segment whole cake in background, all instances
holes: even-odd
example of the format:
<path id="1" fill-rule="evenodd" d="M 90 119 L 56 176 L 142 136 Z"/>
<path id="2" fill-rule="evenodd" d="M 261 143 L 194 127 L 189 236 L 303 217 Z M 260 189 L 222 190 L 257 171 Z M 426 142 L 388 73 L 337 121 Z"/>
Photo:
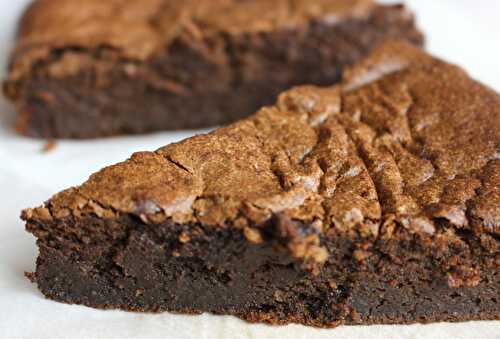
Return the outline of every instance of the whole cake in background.
<path id="1" fill-rule="evenodd" d="M 283 324 L 292 322 L 328 328 L 341 324 L 397 324 L 419 322 L 500 319 L 500 158 L 500 95 L 471 79 L 463 70 L 427 55 L 419 49 L 400 43 L 389 43 L 346 73 L 342 84 L 334 87 L 299 87 L 283 93 L 274 106 L 265 107 L 252 116 L 205 135 L 197 136 L 152 152 L 137 153 L 124 162 L 106 168 L 91 176 L 83 185 L 63 191 L 38 208 L 25 210 L 22 216 L 27 222 L 27 230 L 36 236 L 40 252 L 32 278 L 46 297 L 63 302 L 136 311 L 230 314 L 252 322 Z"/>
<path id="2" fill-rule="evenodd" d="M 383 6 L 368 0 L 84 0 L 37 0 L 29 7 L 20 24 L 17 45 L 12 55 L 9 74 L 4 86 L 6 95 L 15 103 L 18 113 L 16 128 L 20 133 L 28 136 L 47 138 L 86 138 L 174 129 L 198 128 L 228 123 L 249 115 L 263 105 L 272 104 L 281 91 L 300 84 L 331 85 L 338 81 L 343 66 L 351 64 L 367 54 L 376 45 L 388 38 L 398 38 L 420 46 L 424 40 L 415 26 L 412 14 L 403 5 Z"/>

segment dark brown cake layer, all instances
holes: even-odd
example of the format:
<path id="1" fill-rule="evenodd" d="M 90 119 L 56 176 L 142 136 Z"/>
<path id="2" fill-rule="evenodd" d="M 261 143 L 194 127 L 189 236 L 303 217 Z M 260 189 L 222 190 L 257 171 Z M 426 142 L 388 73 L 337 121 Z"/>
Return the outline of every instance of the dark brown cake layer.
<path id="1" fill-rule="evenodd" d="M 22 212 L 28 230 L 37 237 L 40 253 L 33 278 L 44 295 L 54 300 L 103 308 L 115 308 L 138 311 L 230 314 L 251 321 L 281 324 L 292 322 L 322 327 L 350 324 L 402 323 L 500 318 L 498 291 L 500 287 L 500 96 L 472 79 L 458 67 L 449 65 L 403 43 L 388 43 L 346 73 L 342 85 L 327 88 L 299 87 L 282 94 L 275 106 L 264 108 L 252 116 L 224 128 L 149 152 L 136 153 L 126 161 L 99 171 L 82 185 L 57 194 L 43 206 Z"/>
<path id="2" fill-rule="evenodd" d="M 500 276 L 490 253 L 470 234 L 435 241 L 400 229 L 392 236 L 398 239 L 381 239 L 369 247 L 369 256 L 352 255 L 367 240 L 362 237 L 331 233 L 321 241 L 332 254 L 318 276 L 310 277 L 286 252 L 275 250 L 277 233 L 265 234 L 263 244 L 252 244 L 236 229 L 207 230 L 197 225 L 180 225 L 167 222 L 160 225 L 149 226 L 128 217 L 117 221 L 121 227 L 127 226 L 127 235 L 104 244 L 82 244 L 69 239 L 57 241 L 57 248 L 45 241 L 39 242 L 40 256 L 37 262 L 36 280 L 41 291 L 51 299 L 68 303 L 81 304 L 97 308 L 149 312 L 161 312 L 166 311 L 191 314 L 206 312 L 236 316 L 251 322 L 266 322 L 272 324 L 286 324 L 291 322 L 320 327 L 332 327 L 342 324 L 401 324 L 418 322 L 453 321 L 499 319 L 498 292 L 500 285 Z M 441 271 L 450 261 L 457 265 L 481 267 L 481 280 L 477 281 L 473 271 L 469 283 L 460 280 L 457 286 L 450 286 L 450 278 Z M 79 220 L 78 228 L 100 225 L 103 221 L 91 217 Z M 478 258 L 461 257 L 471 251 L 477 253 Z M 274 219 L 266 228 L 276 227 Z"/>
<path id="3" fill-rule="evenodd" d="M 21 23 L 18 44 L 12 58 L 9 76 L 5 84 L 5 93 L 16 104 L 18 111 L 17 127 L 20 133 L 30 136 L 50 138 L 89 138 L 119 134 L 140 133 L 169 129 L 196 128 L 224 124 L 249 115 L 264 105 L 272 104 L 280 92 L 294 85 L 305 84 L 330 85 L 338 81 L 342 67 L 358 60 L 384 39 L 396 38 L 422 45 L 422 35 L 416 30 L 412 15 L 402 6 L 382 6 L 373 4 L 370 0 L 243 0 L 220 0 L 176 1 L 170 0 L 126 1 L 122 0 L 106 1 L 87 0 L 77 3 L 70 0 L 38 0 L 30 7 Z"/>

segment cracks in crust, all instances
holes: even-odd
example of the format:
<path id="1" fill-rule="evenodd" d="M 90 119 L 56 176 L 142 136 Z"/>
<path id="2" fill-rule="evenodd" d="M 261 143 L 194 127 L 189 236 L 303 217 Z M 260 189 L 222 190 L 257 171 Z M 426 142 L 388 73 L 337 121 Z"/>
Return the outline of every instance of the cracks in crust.
<path id="1" fill-rule="evenodd" d="M 421 139 L 415 136 L 414 131 L 411 125 L 408 121 L 408 130 L 412 141 L 412 145 L 407 145 L 410 147 L 406 147 L 406 150 L 418 158 L 429 161 L 428 162 L 432 165 L 433 169 L 433 177 L 438 172 L 438 167 L 433 156 L 426 156 L 425 152 L 425 148 Z M 407 92 L 411 100 L 411 104 L 408 108 L 406 115 L 407 121 L 409 113 L 410 114 L 415 105 L 415 95 L 412 90 L 407 88 Z M 420 152 L 415 152 L 415 148 L 422 148 Z M 426 181 L 432 177 L 431 175 Z"/>
<path id="2" fill-rule="evenodd" d="M 480 181 L 480 185 L 474 189 L 474 196 L 466 200 L 464 204 L 466 208 L 465 213 L 469 222 L 470 227 L 470 221 L 477 220 L 478 218 L 472 215 L 472 208 L 473 208 L 472 204 L 474 200 L 481 196 L 482 190 L 485 186 L 484 171 L 489 167 L 491 163 L 495 161 L 499 161 L 497 154 L 495 154 L 482 168 L 476 171 L 475 178 Z M 482 226 L 481 230 L 486 232 L 492 236 L 498 238 L 500 234 L 495 233 L 495 231 L 491 230 L 486 227 Z M 484 219 L 479 219 L 481 225 L 484 225 Z"/>
<path id="3" fill-rule="evenodd" d="M 405 90 L 411 100 L 411 102 L 405 110 L 404 118 L 406 123 L 405 125 L 411 139 L 409 143 L 395 141 L 407 152 L 418 159 L 426 161 L 432 166 L 432 175 L 427 178 L 423 181 L 419 183 L 419 186 L 425 183 L 434 176 L 442 176 L 436 163 L 434 157 L 426 157 L 422 152 L 425 151 L 425 144 L 415 136 L 413 129 L 409 122 L 409 115 L 415 104 L 414 94 L 408 89 Z M 356 143 L 351 133 L 348 133 L 349 139 L 355 143 L 358 157 L 362 160 L 368 170 L 368 172 L 374 183 L 379 197 L 381 188 L 376 182 L 373 171 L 370 169 L 369 160 L 361 149 L 364 146 L 363 143 Z M 361 119 L 361 120 L 375 135 L 374 141 L 383 136 L 384 132 L 372 128 L 368 122 Z M 402 191 L 404 196 L 405 196 L 416 202 L 414 195 L 407 191 L 408 185 L 403 181 Z M 394 111 L 395 109 L 389 100 L 384 96 L 382 99 L 381 103 L 386 109 Z M 425 215 L 425 206 L 417 204 L 419 211 L 411 215 L 416 216 Z M 400 174 L 402 173 L 397 160 L 391 151 L 389 153 L 397 166 Z M 383 207 L 383 214 L 388 213 L 383 204 L 379 204 Z M 448 182 L 452 179 L 446 179 L 442 186 L 445 187 L 447 182 Z M 421 152 L 416 151 L 419 148 L 423 148 Z M 481 187 L 477 187 L 476 192 L 481 189 Z M 345 112 L 344 107 L 341 112 Z M 467 174 L 471 175 L 474 173 L 469 173 Z M 473 199 L 471 197 L 468 201 Z"/>
<path id="4" fill-rule="evenodd" d="M 285 178 L 283 174 L 279 170 L 275 168 L 274 164 L 276 156 L 276 154 L 270 156 L 270 170 L 277 179 L 279 183 L 282 190 L 284 191 L 288 190 L 285 184 Z M 252 124 L 254 128 L 255 133 L 252 135 L 257 141 L 259 143 L 260 149 L 266 149 L 266 144 L 262 137 L 266 137 L 259 132 L 259 127 L 257 123 L 254 119 L 248 119 Z M 289 163 L 292 164 L 293 162 L 291 158 L 289 153 L 279 144 L 281 153 L 287 156 Z M 254 207 L 258 207 L 255 204 Z"/>
<path id="5" fill-rule="evenodd" d="M 191 171 L 180 163 L 175 161 L 169 156 L 166 156 L 165 154 L 164 158 L 177 167 L 182 170 L 192 175 L 195 175 Z"/>
<path id="6" fill-rule="evenodd" d="M 380 200 L 380 192 L 378 187 L 375 182 L 373 174 L 370 170 L 370 166 L 369 165 L 368 160 L 360 150 L 361 145 L 355 141 L 355 139 L 352 134 L 346 126 L 338 118 L 336 123 L 339 123 L 346 134 L 348 138 L 348 142 L 354 146 L 353 149 L 355 151 L 355 155 L 362 163 L 367 172 L 371 179 L 374 188 L 375 188 L 377 195 L 377 200 L 378 204 L 382 207 Z M 340 114 L 344 114 L 345 110 L 344 108 L 345 102 L 343 96 L 341 96 L 340 107 Z M 342 177 L 341 171 L 340 170 L 335 180 L 336 184 Z M 345 167 L 346 163 L 344 162 L 341 167 Z M 366 125 L 373 131 L 373 130 L 367 123 Z M 325 169 L 322 170 L 325 172 Z M 363 219 L 367 220 L 366 218 Z M 382 213 L 383 216 L 383 210 Z"/>

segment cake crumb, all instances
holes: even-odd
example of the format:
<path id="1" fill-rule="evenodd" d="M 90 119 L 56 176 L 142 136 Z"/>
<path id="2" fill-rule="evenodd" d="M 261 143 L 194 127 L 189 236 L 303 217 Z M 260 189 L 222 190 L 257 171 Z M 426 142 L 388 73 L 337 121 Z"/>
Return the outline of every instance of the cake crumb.
<path id="1" fill-rule="evenodd" d="M 370 255 L 371 254 L 367 251 L 362 250 L 358 249 L 353 252 L 353 256 L 355 260 L 359 262 L 363 261 L 369 257 Z"/>
<path id="2" fill-rule="evenodd" d="M 243 233 L 246 239 L 250 242 L 255 244 L 259 244 L 262 243 L 262 237 L 259 231 L 255 229 L 249 227 L 245 227 L 243 230 Z"/>
<path id="3" fill-rule="evenodd" d="M 182 232 L 179 236 L 178 240 L 182 243 L 186 243 L 190 241 L 190 237 L 189 236 L 186 232 Z"/>
<path id="4" fill-rule="evenodd" d="M 48 140 L 43 146 L 41 150 L 41 153 L 45 153 L 44 154 L 52 152 L 57 146 L 57 143 L 53 140 Z"/>
<path id="5" fill-rule="evenodd" d="M 24 276 L 32 283 L 36 283 L 36 273 L 32 272 L 24 272 Z"/>
<path id="6" fill-rule="evenodd" d="M 480 271 L 478 268 L 468 267 L 458 267 L 453 271 L 447 273 L 448 286 L 451 288 L 470 287 L 468 288 L 477 286 L 481 282 Z"/>

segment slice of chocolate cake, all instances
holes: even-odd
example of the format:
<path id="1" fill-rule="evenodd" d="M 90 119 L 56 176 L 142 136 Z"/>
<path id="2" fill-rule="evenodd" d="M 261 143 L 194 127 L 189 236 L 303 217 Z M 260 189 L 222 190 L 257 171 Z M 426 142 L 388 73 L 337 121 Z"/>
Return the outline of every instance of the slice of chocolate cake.
<path id="1" fill-rule="evenodd" d="M 370 0 L 75 0 L 35 0 L 23 17 L 5 88 L 6 95 L 16 104 L 18 112 L 17 128 L 20 133 L 30 136 L 46 138 L 89 138 L 120 134 L 141 133 L 169 129 L 196 128 L 228 123 L 249 115 L 264 105 L 272 104 L 280 92 L 298 84 L 330 85 L 338 81 L 342 67 L 358 60 L 386 38 L 398 38 L 421 46 L 423 37 L 415 27 L 412 14 L 402 6 L 381 6 Z"/>
<path id="2" fill-rule="evenodd" d="M 402 323 L 499 319 L 500 257 L 500 95 L 470 79 L 465 72 L 403 43 L 389 43 L 346 73 L 344 84 L 331 88 L 300 87 L 282 94 L 275 106 L 263 108 L 253 116 L 223 128 L 150 152 L 137 153 L 125 162 L 101 170 L 81 186 L 58 193 L 42 207 L 22 212 L 28 231 L 37 236 L 40 253 L 33 279 L 46 297 L 63 302 L 136 311 L 231 314 L 253 322 L 280 324 L 292 322 L 322 327 L 346 324 Z"/>

